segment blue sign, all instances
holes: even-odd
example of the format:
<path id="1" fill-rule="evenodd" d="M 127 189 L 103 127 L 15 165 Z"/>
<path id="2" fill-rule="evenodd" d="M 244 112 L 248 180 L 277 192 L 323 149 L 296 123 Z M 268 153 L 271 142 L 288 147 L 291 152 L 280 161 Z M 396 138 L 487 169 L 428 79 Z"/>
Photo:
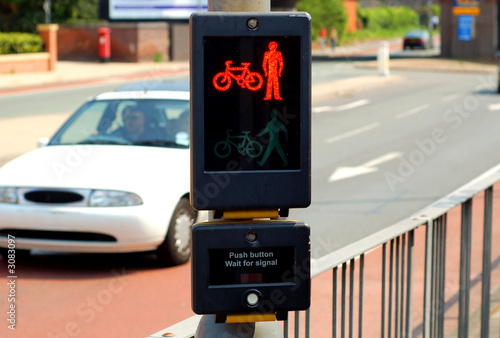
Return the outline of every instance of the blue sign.
<path id="1" fill-rule="evenodd" d="M 460 15 L 462 16 L 458 16 L 458 40 L 461 41 L 472 41 L 473 37 L 474 37 L 473 22 L 473 16 L 471 15 Z"/>

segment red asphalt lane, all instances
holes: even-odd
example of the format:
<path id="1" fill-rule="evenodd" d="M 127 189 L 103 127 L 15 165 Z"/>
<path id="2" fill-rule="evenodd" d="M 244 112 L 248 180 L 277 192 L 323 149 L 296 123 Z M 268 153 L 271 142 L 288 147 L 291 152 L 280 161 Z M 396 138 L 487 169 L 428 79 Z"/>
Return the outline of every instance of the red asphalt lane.
<path id="1" fill-rule="evenodd" d="M 71 256 L 37 256 L 33 261 L 27 261 L 28 270 L 20 260 L 17 264 L 16 295 L 15 331 L 8 328 L 7 313 L 9 305 L 6 299 L 9 293 L 6 263 L 0 259 L 0 306 L 1 312 L 0 337 L 46 337 L 51 338 L 80 337 L 144 337 L 192 316 L 190 301 L 190 264 L 169 268 L 158 268 L 151 264 L 142 268 L 136 263 L 129 265 L 99 264 L 98 259 L 108 259 L 102 255 L 86 257 L 82 256 L 74 256 L 78 261 L 71 265 Z M 95 268 L 90 260 L 95 259 Z M 66 263 L 58 264 L 62 259 Z"/>

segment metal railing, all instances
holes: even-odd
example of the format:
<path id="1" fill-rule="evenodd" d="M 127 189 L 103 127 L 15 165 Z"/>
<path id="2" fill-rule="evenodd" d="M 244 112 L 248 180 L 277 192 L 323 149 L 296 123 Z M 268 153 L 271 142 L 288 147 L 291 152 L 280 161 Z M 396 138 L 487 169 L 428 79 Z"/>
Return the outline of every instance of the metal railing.
<path id="1" fill-rule="evenodd" d="M 357 306 L 357 337 L 363 337 L 363 329 L 366 325 L 363 314 L 364 301 L 363 292 L 365 261 L 366 253 L 380 247 L 382 252 L 380 302 L 379 337 L 411 337 L 415 335 L 426 337 L 444 337 L 445 313 L 448 307 L 445 298 L 447 251 L 448 213 L 456 207 L 461 205 L 460 225 L 460 250 L 458 303 L 459 307 L 456 323 L 458 337 L 469 337 L 471 278 L 472 199 L 484 192 L 484 198 L 482 230 L 482 270 L 478 280 L 482 281 L 481 300 L 481 311 L 479 324 L 481 337 L 489 337 L 490 300 L 491 294 L 493 202 L 493 185 L 500 180 L 500 166 L 497 166 L 473 181 L 410 217 L 346 247 L 312 262 L 312 278 L 316 277 L 325 272 L 331 270 L 333 274 L 332 325 L 332 337 L 354 336 L 354 311 Z M 415 232 L 420 226 L 425 228 L 424 269 L 422 323 L 415 328 L 412 324 L 415 311 L 420 311 L 414 306 L 415 282 Z M 356 260 L 359 260 L 359 267 L 357 304 L 354 304 L 354 293 Z M 305 337 L 310 337 L 311 317 L 310 312 L 305 319 Z M 300 336 L 299 321 L 295 319 L 294 332 L 296 338 Z M 340 297 L 338 287 L 339 269 L 341 274 Z M 346 284 L 347 273 L 349 276 L 349 291 Z M 287 322 L 285 329 L 285 337 L 287 337 Z"/>
<path id="2" fill-rule="evenodd" d="M 445 330 L 445 313 L 458 303 L 458 313 L 454 324 L 457 337 L 468 337 L 470 332 L 471 288 L 481 280 L 480 305 L 480 314 L 474 324 L 480 328 L 480 337 L 489 337 L 490 317 L 491 277 L 492 269 L 500 266 L 500 256 L 492 263 L 493 187 L 500 179 L 500 164 L 452 193 L 416 214 L 363 239 L 311 262 L 311 277 L 315 278 L 327 272 L 332 271 L 332 290 L 331 337 L 363 337 L 367 328 L 377 322 L 378 333 L 374 334 L 371 327 L 369 336 L 386 337 L 390 338 L 422 336 L 426 338 L 448 336 L 450 329 Z M 380 283 L 380 318 L 367 321 L 364 312 L 366 302 L 365 295 L 365 267 L 367 257 L 375 254 L 374 250 L 381 250 Z M 471 284 L 471 246 L 473 215 L 478 210 L 471 207 L 474 196 L 484 196 L 481 219 L 482 230 L 482 267 L 479 275 Z M 459 287 L 456 296 L 446 301 L 447 281 L 448 261 L 455 256 L 448 253 L 447 244 L 451 233 L 460 233 Z M 310 310 L 289 315 L 289 320 L 284 322 L 284 336 L 304 337 L 309 338 L 314 324 L 311 319 L 311 311 L 314 307 L 314 302 Z M 182 338 L 194 337 L 199 315 L 173 326 L 150 337 L 161 337 L 161 332 L 171 332 Z M 424 260 L 420 270 L 415 267 L 416 231 L 422 234 L 422 248 Z M 457 207 L 461 207 L 459 218 L 459 232 L 451 228 L 449 214 Z M 423 285 L 417 291 L 415 282 L 419 277 Z M 413 324 L 417 312 L 421 314 L 420 318 Z M 416 293 L 422 296 L 417 303 Z M 289 328 L 293 323 L 293 331 Z"/>

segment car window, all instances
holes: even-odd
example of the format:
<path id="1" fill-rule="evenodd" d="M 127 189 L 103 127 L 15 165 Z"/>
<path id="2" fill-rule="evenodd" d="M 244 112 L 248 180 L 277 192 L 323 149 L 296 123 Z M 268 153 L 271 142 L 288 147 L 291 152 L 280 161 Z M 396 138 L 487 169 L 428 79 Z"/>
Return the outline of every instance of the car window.
<path id="1" fill-rule="evenodd" d="M 100 121 L 105 110 L 108 105 L 106 102 L 95 102 L 94 104 L 88 105 L 87 109 L 85 109 L 85 113 L 76 115 L 74 120 L 72 124 L 67 125 L 66 131 L 62 134 L 60 139 L 60 143 L 69 144 L 73 144 L 78 143 L 89 136 L 92 132 L 96 130 L 99 121 Z"/>
<path id="2" fill-rule="evenodd" d="M 60 129 L 50 141 L 48 145 L 89 144 L 137 145 L 146 146 L 181 147 L 189 147 L 189 100 L 175 100 L 157 99 L 153 100 L 125 99 L 123 100 L 97 100 L 91 101 L 82 106 Z"/>

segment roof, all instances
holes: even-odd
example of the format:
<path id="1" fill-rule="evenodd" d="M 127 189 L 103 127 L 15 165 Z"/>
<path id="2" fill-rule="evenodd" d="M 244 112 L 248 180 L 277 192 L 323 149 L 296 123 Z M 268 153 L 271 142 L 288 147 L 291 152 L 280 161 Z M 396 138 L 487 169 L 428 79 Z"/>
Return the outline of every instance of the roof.
<path id="1" fill-rule="evenodd" d="M 120 87 L 115 91 L 146 91 L 144 92 L 153 91 L 185 91 L 189 92 L 190 89 L 188 81 L 176 81 L 146 81 L 130 83 Z"/>

